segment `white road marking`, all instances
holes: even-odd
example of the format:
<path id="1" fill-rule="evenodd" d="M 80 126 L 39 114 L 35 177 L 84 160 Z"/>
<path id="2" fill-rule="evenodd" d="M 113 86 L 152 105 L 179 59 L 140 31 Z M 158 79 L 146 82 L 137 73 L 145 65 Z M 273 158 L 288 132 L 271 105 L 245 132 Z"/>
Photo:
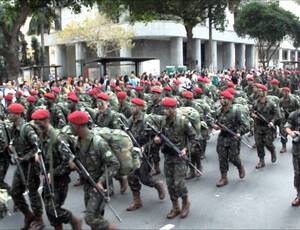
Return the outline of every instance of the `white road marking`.
<path id="1" fill-rule="evenodd" d="M 169 230 L 174 228 L 176 226 L 172 224 L 168 224 L 160 228 L 160 230 Z"/>

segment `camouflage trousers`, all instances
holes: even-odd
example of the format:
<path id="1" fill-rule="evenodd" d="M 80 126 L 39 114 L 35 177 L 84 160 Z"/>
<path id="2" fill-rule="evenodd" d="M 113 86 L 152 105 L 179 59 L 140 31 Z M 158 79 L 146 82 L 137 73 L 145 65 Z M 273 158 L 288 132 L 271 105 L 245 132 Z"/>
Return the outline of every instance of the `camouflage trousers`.
<path id="1" fill-rule="evenodd" d="M 273 143 L 274 139 L 275 139 L 275 135 L 274 131 L 266 126 L 264 127 L 258 127 L 260 128 L 255 127 L 254 132 L 254 138 L 255 140 L 258 157 L 261 159 L 264 159 L 265 155 L 265 151 L 264 147 L 266 147 L 270 152 L 274 152 L 275 151 L 275 147 Z"/>
<path id="2" fill-rule="evenodd" d="M 55 217 L 53 207 L 51 203 L 50 195 L 48 190 L 45 184 L 44 183 L 42 195 L 44 202 L 46 213 L 49 221 L 52 226 L 55 227 L 63 223 L 70 223 L 70 222 L 72 218 L 72 213 L 68 210 L 61 207 L 63 206 L 68 193 L 68 184 L 70 183 L 70 179 L 68 175 L 64 175 L 66 176 L 55 177 L 54 180 L 54 198 L 53 198 L 57 214 L 57 218 Z"/>
<path id="3" fill-rule="evenodd" d="M 203 156 L 203 145 L 202 147 L 201 142 L 200 142 L 196 144 L 192 144 L 194 145 L 192 146 L 190 151 L 191 151 L 190 155 L 191 163 L 195 165 L 197 169 L 200 169 L 200 171 L 202 167 L 201 160 L 201 156 Z M 192 170 L 194 169 L 190 166 L 189 165 L 191 171 Z"/>
<path id="4" fill-rule="evenodd" d="M 151 155 L 154 165 L 156 162 L 156 164 L 160 162 L 160 154 L 159 156 L 160 150 L 160 146 L 156 144 L 153 142 L 151 145 L 151 147 L 150 152 L 151 150 Z"/>
<path id="5" fill-rule="evenodd" d="M 179 197 L 182 198 L 187 196 L 188 192 L 187 188 L 185 184 L 185 178 L 187 170 L 187 166 L 185 162 L 183 160 L 176 156 L 169 156 L 165 153 L 164 171 L 166 179 L 167 186 L 170 198 L 173 201 L 177 200 Z"/>
<path id="6" fill-rule="evenodd" d="M 91 187 L 86 185 L 85 184 L 84 192 L 84 196 L 86 209 L 85 214 L 85 220 L 86 224 L 90 226 L 92 230 L 102 230 L 107 229 L 109 224 L 107 220 L 104 218 L 104 214 L 105 202 L 102 196 Z"/>
<path id="7" fill-rule="evenodd" d="M 0 159 L 0 188 L 2 189 L 6 189 L 10 194 L 10 189 L 11 189 L 10 187 L 4 180 L 8 170 L 9 166 L 10 163 L 8 159 Z"/>
<path id="8" fill-rule="evenodd" d="M 286 122 L 286 119 L 282 119 L 279 124 L 279 131 L 281 135 L 281 136 L 285 137 L 285 139 L 281 137 L 281 143 L 284 145 L 286 145 L 287 141 L 288 141 L 287 136 L 287 132 L 286 134 L 284 126 Z"/>
<path id="9" fill-rule="evenodd" d="M 22 165 L 23 170 L 25 177 L 28 182 L 29 198 L 31 206 L 34 216 L 38 217 L 42 215 L 43 213 L 43 209 L 42 200 L 38 190 L 40 183 L 39 170 L 37 165 L 34 165 L 30 163 L 31 164 Z M 29 209 L 29 207 L 24 197 L 23 193 L 25 192 L 26 188 L 21 179 L 20 173 L 19 172 L 17 168 L 16 170 L 13 179 L 11 191 L 11 195 L 14 202 L 16 206 L 23 214 L 27 213 Z"/>
<path id="10" fill-rule="evenodd" d="M 225 174 L 228 172 L 229 168 L 229 162 L 230 162 L 239 169 L 240 169 L 242 165 L 240 157 L 240 142 L 231 137 L 223 137 L 219 135 L 218 137 L 216 150 L 218 154 L 219 162 L 219 166 L 221 174 Z"/>
<path id="11" fill-rule="evenodd" d="M 297 195 L 300 196 L 300 155 L 294 155 L 293 153 L 293 160 L 294 176 L 294 186 L 297 191 Z"/>
<path id="12" fill-rule="evenodd" d="M 143 159 L 141 163 L 141 165 L 139 169 L 137 169 L 129 174 L 128 177 L 128 183 L 130 187 L 131 190 L 136 192 L 141 190 L 142 184 L 143 184 L 150 187 L 154 187 L 157 182 L 151 175 L 151 173 L 150 175 L 151 169 L 148 163 Z"/>

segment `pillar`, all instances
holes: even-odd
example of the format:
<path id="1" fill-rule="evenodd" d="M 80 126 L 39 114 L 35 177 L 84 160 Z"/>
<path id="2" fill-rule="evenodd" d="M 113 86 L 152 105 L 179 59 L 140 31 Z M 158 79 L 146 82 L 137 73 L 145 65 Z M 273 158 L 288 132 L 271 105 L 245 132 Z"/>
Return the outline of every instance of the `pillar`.
<path id="1" fill-rule="evenodd" d="M 183 65 L 183 38 L 181 37 L 174 37 L 170 39 L 170 65 L 179 66 Z"/>
<path id="2" fill-rule="evenodd" d="M 281 68 L 283 67 L 283 62 L 282 64 L 283 56 L 283 49 L 281 48 L 279 48 L 278 53 L 279 53 L 278 58 L 278 67 Z"/>
<path id="3" fill-rule="evenodd" d="M 76 69 L 76 75 L 77 77 L 83 74 L 83 63 L 86 58 L 86 47 L 84 43 L 83 42 L 79 42 L 75 44 L 75 53 Z"/>
<path id="4" fill-rule="evenodd" d="M 225 48 L 224 59 L 225 63 L 224 61 L 224 66 L 226 69 L 231 68 L 235 68 L 235 44 L 233 43 L 225 43 L 224 48 Z"/>
<path id="5" fill-rule="evenodd" d="M 200 71 L 201 69 L 201 40 L 199 39 L 193 39 L 193 53 L 192 53 L 194 64 L 195 62 L 195 67 L 197 71 Z"/>
<path id="6" fill-rule="evenodd" d="M 214 72 L 217 72 L 218 63 L 217 56 L 218 58 L 217 45 L 217 41 L 212 41 L 212 62 L 209 67 L 210 70 Z"/>
<path id="7" fill-rule="evenodd" d="M 254 46 L 252 45 L 246 45 L 246 68 L 249 70 L 253 68 L 254 68 Z"/>
<path id="8" fill-rule="evenodd" d="M 55 63 L 56 65 L 60 65 L 63 67 L 58 68 L 57 71 L 57 76 L 60 78 L 62 78 L 67 75 L 66 70 L 66 49 L 65 45 L 56 45 L 55 48 Z"/>
<path id="9" fill-rule="evenodd" d="M 245 52 L 246 48 L 245 44 L 237 44 L 236 47 L 236 68 L 243 69 L 245 68 Z"/>
<path id="10" fill-rule="evenodd" d="M 133 67 L 131 62 L 121 62 L 120 65 L 120 72 L 118 72 L 124 75 L 125 74 L 129 75 L 131 71 L 135 71 L 135 68 Z M 132 48 L 121 48 L 120 51 L 120 57 L 132 57 Z M 137 72 L 136 75 L 138 74 Z"/>
<path id="11" fill-rule="evenodd" d="M 295 61 L 298 61 L 298 50 L 295 50 Z M 298 63 L 297 64 L 296 62 L 295 67 L 298 68 Z"/>

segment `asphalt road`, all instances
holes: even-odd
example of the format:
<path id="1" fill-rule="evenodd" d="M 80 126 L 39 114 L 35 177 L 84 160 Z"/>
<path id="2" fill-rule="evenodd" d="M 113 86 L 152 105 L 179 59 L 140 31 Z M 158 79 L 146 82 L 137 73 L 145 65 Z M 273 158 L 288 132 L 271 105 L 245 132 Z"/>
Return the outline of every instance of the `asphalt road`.
<path id="1" fill-rule="evenodd" d="M 229 177 L 229 184 L 222 188 L 218 188 L 214 185 L 220 177 L 219 173 L 218 162 L 216 151 L 216 133 L 208 143 L 206 158 L 203 162 L 204 170 L 205 175 L 187 182 L 191 203 L 191 211 L 189 216 L 185 219 L 176 218 L 172 221 L 165 218 L 171 207 L 171 203 L 168 196 L 164 201 L 160 201 L 155 190 L 147 187 L 143 187 L 142 192 L 143 208 L 133 212 L 127 212 L 126 207 L 131 201 L 131 194 L 129 190 L 123 195 L 119 195 L 119 185 L 115 182 L 115 190 L 116 194 L 111 201 L 111 205 L 115 208 L 122 219 L 122 224 L 118 222 L 107 208 L 105 215 L 110 222 L 114 223 L 121 229 L 225 229 L 223 228 L 232 229 L 259 229 L 300 228 L 300 208 L 291 207 L 291 201 L 295 198 L 296 192 L 293 186 L 293 173 L 291 149 L 291 140 L 288 144 L 288 152 L 284 154 L 277 154 L 278 158 L 277 163 L 271 164 L 270 155 L 267 151 L 266 158 L 266 167 L 260 170 L 256 170 L 255 166 L 258 160 L 256 150 L 252 150 L 242 145 L 241 152 L 241 157 L 246 169 L 246 176 L 244 180 L 239 180 L 237 168 L 230 164 Z M 73 187 L 71 183 L 68 196 L 65 206 L 77 215 L 83 216 L 84 207 L 82 187 Z M 23 223 L 23 216 L 18 212 L 12 212 L 0 222 L 0 229 L 20 229 Z M 7 181 L 11 181 L 14 168 L 12 166 L 7 177 Z M 278 153 L 281 146 L 279 138 L 275 142 Z M 43 216 L 48 230 L 51 228 L 46 216 Z M 76 180 L 77 174 L 72 174 L 72 183 Z M 64 225 L 64 229 L 71 229 L 70 225 Z M 12 211 L 12 202 L 9 200 L 9 207 Z M 250 142 L 253 143 L 253 138 L 249 138 Z M 162 175 L 158 176 L 165 181 Z M 85 224 L 83 229 L 88 229 Z"/>

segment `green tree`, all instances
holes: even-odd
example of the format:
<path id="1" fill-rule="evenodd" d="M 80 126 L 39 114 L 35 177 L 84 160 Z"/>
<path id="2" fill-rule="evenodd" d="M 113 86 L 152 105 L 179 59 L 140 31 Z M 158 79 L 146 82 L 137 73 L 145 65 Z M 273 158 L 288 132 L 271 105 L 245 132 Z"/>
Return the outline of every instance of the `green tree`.
<path id="1" fill-rule="evenodd" d="M 14 79 L 18 77 L 20 65 L 19 56 L 18 52 L 19 44 L 18 36 L 20 29 L 24 24 L 27 18 L 36 12 L 43 8 L 47 7 L 52 8 L 58 6 L 64 6 L 69 7 L 75 12 L 80 12 L 82 6 L 92 6 L 96 0 L 29 0 L 13 0 L 15 1 L 0 0 L 0 52 L 4 59 L 7 65 L 7 70 L 9 78 Z"/>
<path id="2" fill-rule="evenodd" d="M 40 59 L 40 45 L 38 39 L 36 37 L 32 37 L 31 40 L 31 45 L 33 52 L 33 60 L 32 60 L 34 65 L 40 65 L 41 60 Z"/>
<path id="3" fill-rule="evenodd" d="M 27 66 L 29 64 L 27 56 L 27 45 L 28 45 L 25 39 L 24 34 L 21 33 L 20 38 L 20 58 L 21 66 Z"/>
<path id="4" fill-rule="evenodd" d="M 285 10 L 274 3 L 269 4 L 257 2 L 252 2 L 242 7 L 237 16 L 234 27 L 238 35 L 243 36 L 248 36 L 251 38 L 255 39 L 257 45 L 260 61 L 264 68 L 268 66 L 271 59 L 277 51 L 283 39 L 288 38 L 293 42 L 295 47 L 299 47 L 300 37 L 300 24 L 299 19 L 295 15 L 290 12 Z"/>
<path id="5" fill-rule="evenodd" d="M 192 54 L 193 50 L 193 28 L 200 23 L 202 23 L 206 18 L 211 17 L 211 25 L 214 25 L 218 29 L 224 29 L 224 24 L 226 20 L 225 10 L 229 1 L 234 7 L 239 0 L 188 0 L 190 1 L 182 0 L 166 0 L 162 1 L 152 0 L 98 0 L 99 8 L 108 15 L 116 20 L 121 16 L 124 11 L 130 12 L 127 18 L 130 22 L 142 21 L 147 22 L 158 19 L 170 20 L 174 20 L 183 24 L 187 34 L 187 55 L 186 59 L 187 64 L 190 68 L 194 68 L 196 63 L 193 60 Z"/>

